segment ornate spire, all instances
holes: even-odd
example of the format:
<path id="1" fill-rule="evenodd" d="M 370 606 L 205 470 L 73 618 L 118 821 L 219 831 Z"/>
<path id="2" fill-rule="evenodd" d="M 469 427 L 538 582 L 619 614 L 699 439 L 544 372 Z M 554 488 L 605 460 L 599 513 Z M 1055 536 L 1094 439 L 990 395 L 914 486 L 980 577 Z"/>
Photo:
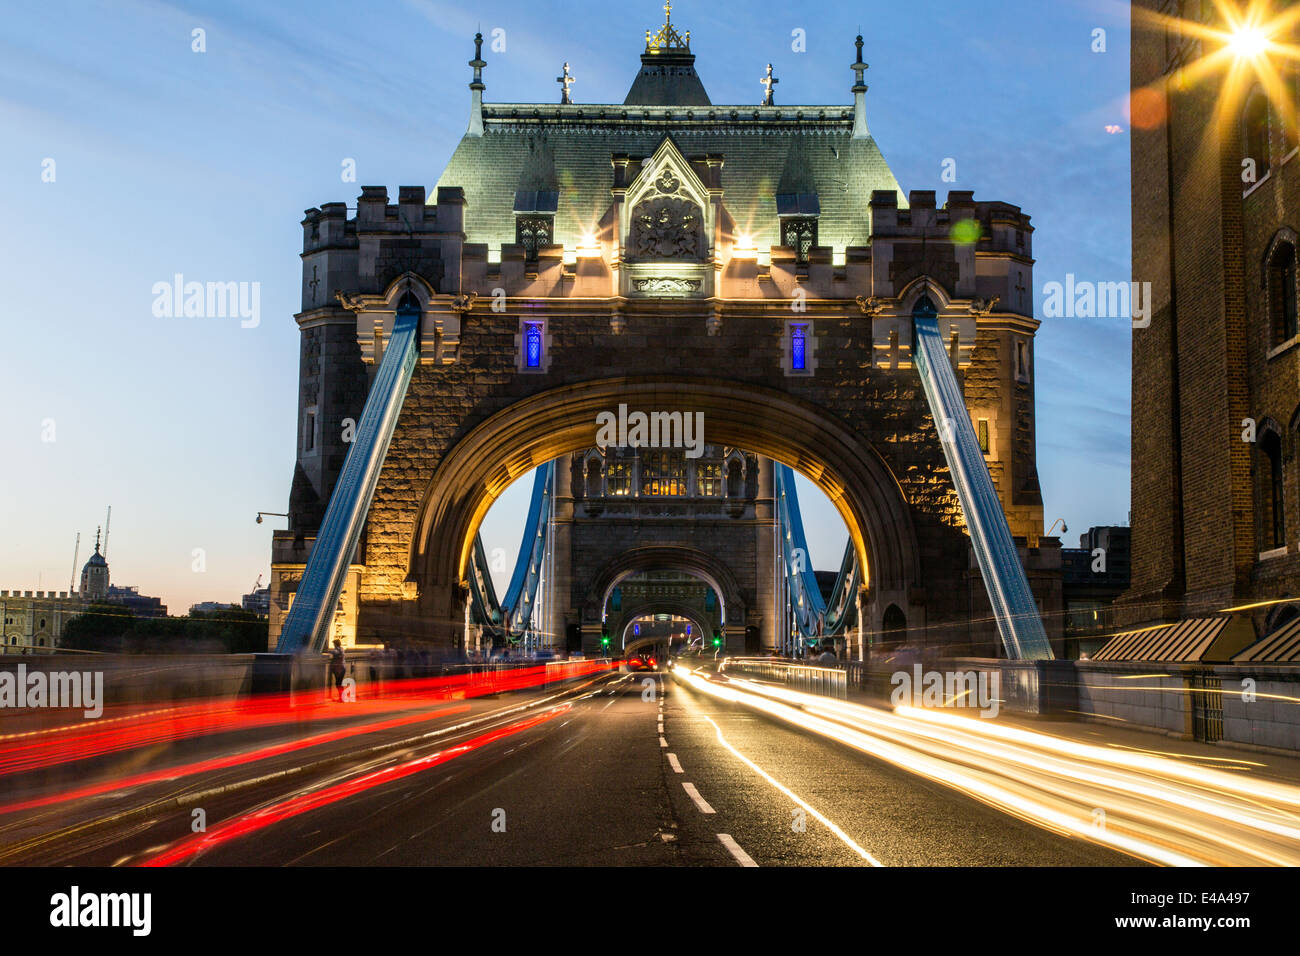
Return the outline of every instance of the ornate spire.
<path id="1" fill-rule="evenodd" d="M 864 79 L 864 74 L 868 67 L 862 56 L 863 44 L 863 37 L 859 34 L 855 39 L 856 55 L 856 60 L 850 67 L 855 73 L 855 84 L 852 88 L 855 105 L 855 116 L 854 127 L 852 136 L 856 139 L 867 138 L 869 134 L 866 118 L 865 107 L 865 95 L 868 89 Z"/>
<path id="2" fill-rule="evenodd" d="M 571 104 L 570 87 L 575 82 L 575 78 L 569 73 L 569 63 L 566 61 L 563 65 L 562 75 L 556 78 L 556 82 L 561 84 L 562 88 L 562 95 L 561 104 Z"/>
<path id="3" fill-rule="evenodd" d="M 98 554 L 100 550 L 100 534 L 102 529 L 97 525 L 97 531 L 95 549 L 95 553 Z"/>
<path id="4" fill-rule="evenodd" d="M 774 105 L 773 92 L 773 86 L 780 82 L 773 75 L 773 65 L 769 62 L 766 66 L 766 71 L 765 76 L 759 81 L 765 88 L 764 98 L 761 105 L 768 106 Z"/>
<path id="5" fill-rule="evenodd" d="M 485 86 L 482 80 L 482 70 L 486 63 L 482 58 L 481 50 L 483 39 L 481 32 L 475 35 L 475 57 L 467 63 L 474 69 L 473 81 L 468 85 L 472 92 L 471 115 L 467 132 L 469 136 L 483 136 L 482 97 Z"/>
<path id="6" fill-rule="evenodd" d="M 650 31 L 646 30 L 646 53 L 655 53 L 672 51 L 689 52 L 690 31 L 686 31 L 684 35 L 678 33 L 670 22 L 671 0 L 666 0 L 664 7 L 665 11 L 665 23 L 653 37 Z"/>

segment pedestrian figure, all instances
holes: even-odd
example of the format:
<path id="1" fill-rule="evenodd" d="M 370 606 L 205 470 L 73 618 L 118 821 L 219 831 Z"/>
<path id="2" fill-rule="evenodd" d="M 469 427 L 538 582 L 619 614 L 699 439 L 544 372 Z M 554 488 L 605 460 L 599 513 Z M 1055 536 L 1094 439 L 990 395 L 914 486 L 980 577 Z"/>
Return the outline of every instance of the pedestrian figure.
<path id="1" fill-rule="evenodd" d="M 340 640 L 336 638 L 333 643 L 333 647 L 330 653 L 330 661 L 329 672 L 334 686 L 330 693 L 330 697 L 334 700 L 334 689 L 338 691 L 338 699 L 342 701 L 342 684 L 346 671 L 343 648 Z"/>

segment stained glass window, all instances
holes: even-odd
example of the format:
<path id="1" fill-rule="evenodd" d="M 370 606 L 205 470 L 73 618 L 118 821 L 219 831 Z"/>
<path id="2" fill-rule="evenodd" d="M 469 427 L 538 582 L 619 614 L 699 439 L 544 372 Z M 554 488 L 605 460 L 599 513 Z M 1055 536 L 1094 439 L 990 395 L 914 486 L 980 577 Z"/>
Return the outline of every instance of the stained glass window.
<path id="1" fill-rule="evenodd" d="M 791 361 L 792 369 L 796 371 L 805 371 L 807 367 L 806 360 L 807 332 L 808 328 L 806 324 L 791 324 Z"/>
<path id="2" fill-rule="evenodd" d="M 527 368 L 540 368 L 541 364 L 543 344 L 543 322 L 526 322 L 524 334 L 525 364 Z"/>

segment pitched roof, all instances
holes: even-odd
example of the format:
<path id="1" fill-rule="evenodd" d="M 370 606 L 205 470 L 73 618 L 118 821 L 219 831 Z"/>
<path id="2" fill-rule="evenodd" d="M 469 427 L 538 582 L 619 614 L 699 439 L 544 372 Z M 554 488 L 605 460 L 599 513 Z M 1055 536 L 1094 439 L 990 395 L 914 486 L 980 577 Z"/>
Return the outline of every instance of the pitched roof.
<path id="1" fill-rule="evenodd" d="M 775 106 L 633 107 L 609 104 L 496 104 L 483 106 L 484 135 L 463 137 L 436 186 L 458 186 L 464 189 L 466 241 L 495 247 L 514 242 L 514 201 L 521 184 L 550 176 L 530 176 L 530 169 L 552 170 L 559 193 L 553 241 L 572 247 L 598 224 L 612 203 L 613 154 L 649 157 L 667 132 L 687 158 L 721 154 L 722 201 L 740 230 L 750 233 L 759 249 L 780 244 L 777 197 L 788 184 L 792 193 L 815 194 L 820 210 L 818 244 L 837 248 L 866 245 L 870 235 L 869 200 L 874 189 L 899 192 L 899 206 L 906 208 L 906 197 L 872 137 L 852 139 L 853 111 L 849 106 Z M 544 153 L 537 150 L 543 136 Z"/>

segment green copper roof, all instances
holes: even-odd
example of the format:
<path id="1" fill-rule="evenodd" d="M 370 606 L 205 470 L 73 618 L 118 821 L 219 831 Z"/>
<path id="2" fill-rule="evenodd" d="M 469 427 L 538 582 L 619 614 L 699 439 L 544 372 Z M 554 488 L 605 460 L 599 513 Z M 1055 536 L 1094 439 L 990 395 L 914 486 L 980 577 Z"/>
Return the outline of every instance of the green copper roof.
<path id="1" fill-rule="evenodd" d="M 899 206 L 906 207 L 906 198 L 872 137 L 852 139 L 852 106 L 751 106 L 643 107 L 593 104 L 484 104 L 484 135 L 463 137 L 436 185 L 464 189 L 467 242 L 488 244 L 493 251 L 515 241 L 514 209 L 517 190 L 555 189 L 559 192 L 554 241 L 571 248 L 600 222 L 612 203 L 613 154 L 625 153 L 637 158 L 649 157 L 667 133 L 687 158 L 721 154 L 722 202 L 741 230 L 751 234 L 760 250 L 779 244 L 778 193 L 815 194 L 820 211 L 818 244 L 839 249 L 867 244 L 870 234 L 869 200 L 874 189 L 899 192 Z"/>

